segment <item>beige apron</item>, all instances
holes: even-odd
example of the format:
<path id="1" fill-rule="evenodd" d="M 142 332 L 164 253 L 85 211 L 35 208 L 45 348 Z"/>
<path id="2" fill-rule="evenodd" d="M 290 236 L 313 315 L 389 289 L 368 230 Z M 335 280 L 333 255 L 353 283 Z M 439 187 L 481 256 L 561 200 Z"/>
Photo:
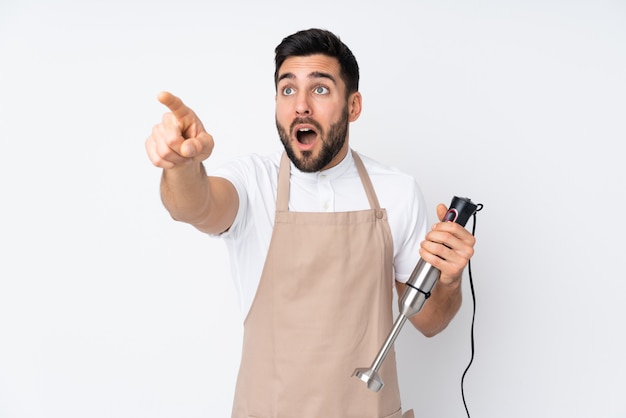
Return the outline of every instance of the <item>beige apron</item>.
<path id="1" fill-rule="evenodd" d="M 371 392 L 362 381 L 352 375 L 355 368 L 370 365 L 392 326 L 392 268 L 393 244 L 385 210 L 380 207 L 368 175 L 358 155 L 352 153 L 372 210 L 328 213 L 288 212 L 290 168 L 289 160 L 284 153 L 280 166 L 275 223 L 268 253 L 257 292 L 244 325 L 243 349 L 232 414 L 232 418 L 402 418 L 394 351 L 390 351 L 380 371 L 385 386 L 378 392 Z M 413 416 L 410 410 L 405 416 Z"/>

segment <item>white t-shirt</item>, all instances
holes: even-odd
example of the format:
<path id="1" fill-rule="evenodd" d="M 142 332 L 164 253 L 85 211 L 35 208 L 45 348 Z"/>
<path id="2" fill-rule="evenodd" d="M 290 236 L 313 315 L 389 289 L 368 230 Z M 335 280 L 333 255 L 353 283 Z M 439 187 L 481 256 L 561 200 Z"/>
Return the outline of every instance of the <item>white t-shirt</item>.
<path id="1" fill-rule="evenodd" d="M 272 233 L 276 207 L 277 181 L 281 151 L 266 156 L 250 155 L 232 160 L 213 171 L 209 175 L 226 178 L 235 186 L 239 197 L 239 209 L 231 229 L 218 236 L 224 239 L 229 252 L 232 274 L 239 297 L 241 312 L 245 318 L 255 296 L 262 272 Z M 359 154 L 371 179 L 381 207 L 386 210 L 393 240 L 394 272 L 396 280 L 406 283 L 419 259 L 419 246 L 427 231 L 427 212 L 422 193 L 413 177 Z M 289 210 L 297 212 L 334 212 L 364 210 L 370 206 L 351 153 L 347 152 L 347 157 L 337 165 L 327 170 L 314 173 L 301 172 L 291 163 Z"/>

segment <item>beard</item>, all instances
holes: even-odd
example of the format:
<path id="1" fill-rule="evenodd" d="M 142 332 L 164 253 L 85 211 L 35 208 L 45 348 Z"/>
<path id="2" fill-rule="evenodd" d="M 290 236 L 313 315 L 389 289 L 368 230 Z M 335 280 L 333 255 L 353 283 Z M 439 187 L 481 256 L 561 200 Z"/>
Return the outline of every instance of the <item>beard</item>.
<path id="1" fill-rule="evenodd" d="M 329 164 L 342 148 L 347 138 L 348 126 L 348 107 L 345 106 L 338 121 L 330 125 L 327 135 L 319 122 L 309 118 L 299 118 L 293 121 L 288 132 L 277 120 L 276 123 L 277 129 L 282 143 L 289 158 L 300 171 L 307 172 L 316 172 L 321 170 Z M 293 132 L 294 126 L 301 123 L 312 124 L 318 133 L 322 146 L 317 156 L 311 151 L 301 151 L 301 157 L 297 156 L 294 150 L 289 132 Z"/>

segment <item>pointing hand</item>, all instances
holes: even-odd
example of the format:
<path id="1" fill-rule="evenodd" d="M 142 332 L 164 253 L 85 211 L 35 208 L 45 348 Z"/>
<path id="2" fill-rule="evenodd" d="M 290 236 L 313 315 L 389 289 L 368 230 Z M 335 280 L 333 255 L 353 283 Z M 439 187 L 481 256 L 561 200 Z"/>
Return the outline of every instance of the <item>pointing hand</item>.
<path id="1" fill-rule="evenodd" d="M 194 161 L 201 162 L 210 156 L 214 146 L 213 137 L 207 133 L 198 116 L 177 97 L 168 92 L 160 92 L 157 99 L 171 111 L 165 114 L 161 122 L 153 127 L 152 132 L 145 142 L 146 150 L 151 161 L 155 166 L 165 169 L 170 169 L 188 164 Z"/>

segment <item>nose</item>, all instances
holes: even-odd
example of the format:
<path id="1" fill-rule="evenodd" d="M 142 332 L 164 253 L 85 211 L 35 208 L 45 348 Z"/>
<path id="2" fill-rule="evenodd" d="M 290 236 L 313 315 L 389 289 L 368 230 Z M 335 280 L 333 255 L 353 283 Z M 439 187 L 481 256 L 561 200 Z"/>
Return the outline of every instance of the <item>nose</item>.
<path id="1" fill-rule="evenodd" d="M 309 104 L 308 97 L 306 94 L 301 93 L 297 96 L 295 111 L 296 109 L 296 114 L 300 116 L 303 115 L 310 115 L 311 113 L 311 108 Z"/>

